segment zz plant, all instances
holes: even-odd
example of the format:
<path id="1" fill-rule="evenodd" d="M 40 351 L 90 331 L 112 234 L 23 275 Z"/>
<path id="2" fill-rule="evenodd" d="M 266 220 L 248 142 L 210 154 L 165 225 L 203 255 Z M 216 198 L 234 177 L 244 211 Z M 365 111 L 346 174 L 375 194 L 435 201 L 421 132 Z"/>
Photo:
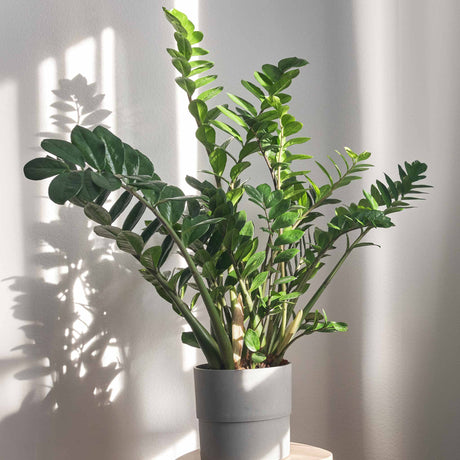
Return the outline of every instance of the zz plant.
<path id="1" fill-rule="evenodd" d="M 180 75 L 175 82 L 187 93 L 190 112 L 197 124 L 196 137 L 203 146 L 209 162 L 208 181 L 187 176 L 187 183 L 198 192 L 188 197 L 177 187 L 161 180 L 149 158 L 117 137 L 102 125 L 91 130 L 78 125 L 71 131 L 70 140 L 46 139 L 40 145 L 49 155 L 29 161 L 24 168 L 27 179 L 40 180 L 55 176 L 49 185 L 49 199 L 60 205 L 67 203 L 82 207 L 87 217 L 99 224 L 93 229 L 97 235 L 114 240 L 119 249 L 130 254 L 140 262 L 142 275 L 189 325 L 192 330 L 181 335 L 183 343 L 201 348 L 211 369 L 227 369 L 274 366 L 282 364 L 287 350 L 296 339 L 317 332 L 347 331 L 347 324 L 329 320 L 325 312 L 316 309 L 317 301 L 353 249 L 374 244 L 363 240 L 372 229 L 393 227 L 389 214 L 409 208 L 409 201 L 418 199 L 428 185 L 421 184 L 427 165 L 417 161 L 399 166 L 399 178 L 376 182 L 357 203 L 342 205 L 333 193 L 349 184 L 370 167 L 368 152 L 358 154 L 349 149 L 329 159 L 332 173 L 319 161 L 314 162 L 325 177 L 324 184 L 315 182 L 308 171 L 293 166 L 296 161 L 310 160 L 311 156 L 290 152 L 293 147 L 308 141 L 308 137 L 296 137 L 302 126 L 289 111 L 290 96 L 286 91 L 307 61 L 294 57 L 283 59 L 276 64 L 265 64 L 255 75 L 255 83 L 243 79 L 242 85 L 255 102 L 228 93 L 232 108 L 227 104 L 211 106 L 209 102 L 223 90 L 221 86 L 208 86 L 217 79 L 216 75 L 202 75 L 213 67 L 213 63 L 203 58 L 209 52 L 199 46 L 203 36 L 182 12 L 163 9 L 173 27 L 176 47 L 167 50 Z M 259 155 L 270 174 L 270 183 L 249 185 L 241 176 L 251 165 L 250 158 Z M 324 260 L 342 238 L 344 242 L 343 253 L 315 290 L 310 290 L 310 282 L 324 266 Z M 195 317 L 194 308 L 199 300 L 205 305 L 210 321 L 209 329 Z M 163 265 L 177 249 L 186 265 L 166 271 Z M 244 204 L 258 211 L 258 220 L 254 223 L 242 208 Z M 327 206 L 335 207 L 333 216 L 329 220 L 320 212 Z M 324 229 L 315 224 L 318 218 L 326 219 Z M 142 218 L 145 223 L 142 231 L 135 231 Z M 217 133 L 224 133 L 227 138 L 218 140 Z M 303 301 L 303 294 L 309 294 L 308 300 Z"/>

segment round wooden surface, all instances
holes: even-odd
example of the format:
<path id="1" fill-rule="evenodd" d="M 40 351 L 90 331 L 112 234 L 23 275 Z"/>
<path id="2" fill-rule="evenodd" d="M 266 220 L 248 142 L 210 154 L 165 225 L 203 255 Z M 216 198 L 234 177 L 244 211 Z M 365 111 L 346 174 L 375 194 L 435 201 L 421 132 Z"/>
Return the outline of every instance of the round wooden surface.
<path id="1" fill-rule="evenodd" d="M 298 443 L 291 442 L 291 455 L 285 460 L 333 460 L 333 456 L 331 452 L 325 450 L 320 448 Z M 178 460 L 200 460 L 200 450 L 195 451 L 187 454 L 177 459 Z"/>

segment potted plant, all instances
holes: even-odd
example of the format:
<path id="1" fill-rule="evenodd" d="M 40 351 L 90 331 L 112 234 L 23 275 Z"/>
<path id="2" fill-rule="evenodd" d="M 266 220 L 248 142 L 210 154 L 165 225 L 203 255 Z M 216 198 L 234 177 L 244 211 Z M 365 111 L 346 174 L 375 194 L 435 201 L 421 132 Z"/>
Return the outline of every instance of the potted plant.
<path id="1" fill-rule="evenodd" d="M 177 187 L 162 181 L 149 158 L 100 125 L 92 130 L 77 125 L 71 132 L 70 141 L 46 138 L 41 145 L 48 155 L 28 162 L 23 169 L 27 179 L 38 180 L 54 177 L 49 185 L 49 198 L 57 204 L 71 203 L 82 208 L 87 217 L 99 224 L 93 229 L 97 235 L 114 240 L 119 249 L 132 255 L 141 265 L 140 273 L 190 326 L 191 331 L 182 333 L 183 343 L 202 349 L 207 363 L 195 369 L 197 413 L 200 420 L 201 455 L 203 459 L 281 459 L 289 455 L 289 418 L 291 403 L 291 366 L 285 359 L 286 352 L 297 339 L 318 332 L 347 331 L 346 323 L 332 321 L 316 308 L 317 301 L 352 251 L 373 244 L 363 240 L 373 228 L 393 227 L 390 214 L 410 207 L 408 201 L 418 199 L 428 185 L 422 184 L 427 166 L 417 160 L 399 167 L 399 178 L 376 182 L 357 203 L 343 205 L 335 194 L 338 189 L 348 185 L 370 167 L 368 151 L 358 154 L 347 148 L 330 159 L 330 168 L 316 160 L 314 164 L 324 176 L 324 184 L 313 180 L 309 171 L 293 165 L 312 157 L 292 151 L 310 139 L 297 136 L 303 125 L 289 112 L 290 95 L 286 91 L 307 61 L 294 57 L 283 59 L 276 64 L 265 64 L 255 75 L 255 83 L 243 79 L 242 84 L 253 101 L 228 93 L 232 108 L 227 104 L 213 106 L 209 103 L 224 88 L 212 85 L 217 75 L 203 75 L 214 66 L 205 57 L 209 52 L 199 46 L 203 36 L 182 12 L 164 9 L 165 16 L 174 28 L 176 47 L 167 50 L 180 75 L 175 82 L 187 93 L 190 112 L 197 124 L 196 137 L 203 147 L 209 163 L 205 179 L 187 177 L 188 184 L 196 190 L 196 195 L 186 195 Z M 258 155 L 269 172 L 270 183 L 252 184 L 244 179 Z M 340 239 L 344 242 L 341 255 L 315 289 L 309 287 L 312 277 L 321 276 L 325 257 L 335 250 Z M 199 302 L 203 303 L 209 316 L 209 328 L 196 318 L 193 310 Z M 167 271 L 163 265 L 176 250 L 186 264 Z M 248 217 L 245 208 L 258 213 L 255 221 Z M 328 219 L 323 213 L 328 206 L 334 211 Z M 136 231 L 142 218 L 145 223 L 141 231 Z"/>

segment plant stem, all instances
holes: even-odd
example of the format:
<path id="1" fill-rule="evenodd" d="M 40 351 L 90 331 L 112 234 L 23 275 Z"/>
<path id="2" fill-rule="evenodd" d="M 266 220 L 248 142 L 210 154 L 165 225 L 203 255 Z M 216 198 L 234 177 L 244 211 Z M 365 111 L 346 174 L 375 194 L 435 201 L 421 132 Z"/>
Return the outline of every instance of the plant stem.
<path id="1" fill-rule="evenodd" d="M 370 231 L 371 227 L 366 228 L 368 229 L 362 231 L 361 233 L 356 239 L 346 250 L 342 256 L 329 274 L 317 290 L 303 310 L 302 321 L 304 320 L 306 316 L 310 311 L 313 307 L 319 298 L 331 281 L 335 275 L 352 251 L 365 235 Z"/>
<path id="2" fill-rule="evenodd" d="M 214 329 L 221 354 L 222 361 L 226 369 L 233 369 L 234 365 L 232 355 L 233 354 L 230 340 L 220 319 L 220 314 L 214 303 L 206 286 L 193 260 L 182 241 L 172 227 L 155 208 L 144 198 L 138 193 L 130 187 L 122 183 L 122 187 L 134 196 L 146 206 L 156 216 L 178 247 L 187 264 L 198 287 L 201 294 L 210 318 L 212 326 Z"/>

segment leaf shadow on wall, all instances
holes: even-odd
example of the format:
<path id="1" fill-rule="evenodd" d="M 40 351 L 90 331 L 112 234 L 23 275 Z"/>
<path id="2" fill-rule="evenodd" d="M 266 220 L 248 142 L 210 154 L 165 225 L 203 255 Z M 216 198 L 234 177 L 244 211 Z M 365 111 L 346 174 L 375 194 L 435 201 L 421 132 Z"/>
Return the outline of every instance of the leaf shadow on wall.
<path id="1" fill-rule="evenodd" d="M 131 271 L 117 253 L 91 237 L 92 229 L 75 206 L 59 207 L 59 213 L 55 221 L 34 223 L 31 230 L 33 246 L 41 249 L 31 258 L 33 267 L 40 269 L 37 277 L 13 277 L 10 289 L 17 293 L 12 309 L 14 318 L 27 323 L 20 327 L 27 341 L 15 347 L 11 352 L 22 353 L 28 366 L 15 374 L 15 379 L 30 381 L 32 388 L 24 399 L 19 410 L 0 422 L 0 442 L 2 453 L 8 460 L 97 459 L 126 459 L 126 449 L 119 448 L 130 430 L 135 428 L 135 417 L 129 410 L 128 397 L 124 389 L 129 378 L 131 331 L 136 330 L 135 318 L 128 308 L 133 287 Z M 54 92 L 59 99 L 51 105 L 57 112 L 51 118 L 59 132 L 41 132 L 39 137 L 65 138 L 75 123 L 83 124 L 89 128 L 105 119 L 110 112 L 99 107 L 104 96 L 96 93 L 96 83 L 88 84 L 84 76 L 78 75 L 71 80 L 63 78 Z M 129 452 L 129 458 L 138 458 L 135 452 Z M 126 284 L 119 281 L 127 278 Z"/>
<path id="2" fill-rule="evenodd" d="M 126 410 L 126 398 L 123 392 L 123 384 L 129 373 L 129 331 L 134 329 L 126 326 L 132 321 L 128 307 L 131 290 L 122 285 L 114 287 L 110 280 L 123 278 L 128 270 L 117 261 L 116 255 L 105 249 L 96 247 L 88 238 L 89 229 L 77 210 L 70 207 L 62 207 L 59 214 L 59 220 L 37 224 L 34 234 L 45 250 L 34 257 L 36 262 L 45 272 L 60 271 L 56 281 L 48 281 L 44 278 L 17 277 L 10 288 L 18 293 L 13 310 L 14 318 L 28 323 L 21 327 L 28 341 L 14 349 L 23 352 L 31 364 L 16 374 L 15 379 L 33 381 L 33 388 L 25 398 L 18 412 L 4 419 L 0 425 L 0 444 L 10 460 L 79 458 L 118 459 L 116 447 L 125 430 L 116 414 L 122 407 Z M 76 240 L 69 250 L 66 236 L 71 232 Z"/>

